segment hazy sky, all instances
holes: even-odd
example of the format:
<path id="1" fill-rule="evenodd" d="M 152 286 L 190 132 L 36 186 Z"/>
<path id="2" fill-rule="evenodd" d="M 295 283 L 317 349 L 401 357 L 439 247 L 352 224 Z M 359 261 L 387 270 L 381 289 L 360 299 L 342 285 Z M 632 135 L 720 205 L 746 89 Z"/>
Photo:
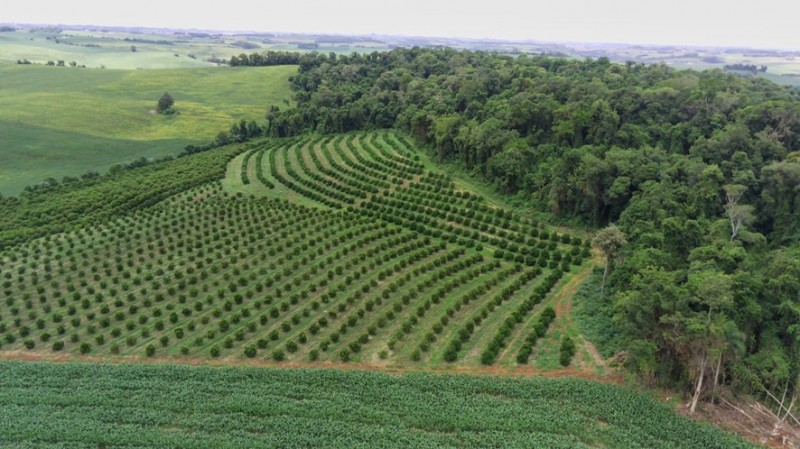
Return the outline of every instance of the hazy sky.
<path id="1" fill-rule="evenodd" d="M 375 33 L 430 36 L 485 37 L 558 41 L 571 41 L 753 46 L 800 49 L 800 0 L 762 0 L 745 2 L 740 0 L 675 0 L 655 2 L 646 0 L 451 0 L 407 0 L 391 2 L 376 0 L 264 0 L 258 1 L 236 0 L 130 0 L 125 2 L 88 0 L 6 0 L 0 10 L 0 22 L 115 25 L 240 30 L 364 34 Z"/>

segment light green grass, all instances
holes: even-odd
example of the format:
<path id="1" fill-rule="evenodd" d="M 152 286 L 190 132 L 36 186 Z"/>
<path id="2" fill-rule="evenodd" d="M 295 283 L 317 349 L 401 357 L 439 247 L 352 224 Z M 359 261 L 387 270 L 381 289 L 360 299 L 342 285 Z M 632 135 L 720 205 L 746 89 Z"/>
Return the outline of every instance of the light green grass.
<path id="1" fill-rule="evenodd" d="M 271 105 L 286 107 L 290 94 L 288 79 L 297 69 L 293 66 L 258 68 L 218 68 L 133 70 L 83 69 L 64 67 L 0 65 L 0 128 L 3 138 L 0 142 L 0 194 L 14 194 L 48 176 L 78 175 L 89 170 L 104 170 L 113 163 L 177 153 L 188 143 L 205 143 L 240 119 L 263 121 L 265 110 Z M 175 98 L 176 115 L 164 116 L 153 112 L 158 99 L 166 90 Z"/>
<path id="2" fill-rule="evenodd" d="M 96 137 L 6 121 L 0 121 L 0 134 L 3 138 L 0 144 L 0 194 L 15 194 L 27 186 L 49 178 L 60 180 L 66 175 L 79 175 L 91 169 L 101 171 L 113 164 L 142 157 L 151 158 L 175 153 L 190 141 L 183 139 L 156 140 L 145 143 L 133 140 L 115 139 Z"/>

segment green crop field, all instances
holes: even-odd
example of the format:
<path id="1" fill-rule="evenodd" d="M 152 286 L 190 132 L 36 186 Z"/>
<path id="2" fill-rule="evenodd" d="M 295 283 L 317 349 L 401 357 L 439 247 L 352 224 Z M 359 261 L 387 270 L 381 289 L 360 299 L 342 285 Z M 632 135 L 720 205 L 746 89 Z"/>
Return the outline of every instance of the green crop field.
<path id="1" fill-rule="evenodd" d="M 0 368 L 0 444 L 5 448 L 147 447 L 152 448 L 408 448 L 590 448 L 748 448 L 753 446 L 734 436 L 682 417 L 643 394 L 614 385 L 571 379 L 513 379 L 423 374 L 392 375 L 360 371 L 191 367 L 168 365 L 117 365 L 16 363 L 2 362 Z"/>
<path id="2" fill-rule="evenodd" d="M 0 114 L 0 194 L 17 194 L 25 187 L 51 177 L 59 180 L 64 176 L 76 176 L 91 170 L 102 171 L 115 163 L 174 154 L 188 144 L 205 143 L 241 119 L 263 121 L 265 111 L 271 105 L 284 107 L 290 96 L 288 77 L 297 70 L 294 66 L 255 68 L 217 68 L 138 70 L 82 69 L 78 68 L 0 64 L 0 101 L 4 105 Z M 166 90 L 175 98 L 178 114 L 166 116 L 155 113 L 156 101 Z"/>
<path id="3" fill-rule="evenodd" d="M 488 204 L 480 195 L 457 188 L 448 176 L 426 169 L 406 138 L 390 132 L 360 135 L 261 141 L 231 161 L 225 181 L 202 185 L 157 206 L 119 220 L 37 240 L 9 249 L 0 260 L 2 313 L 0 317 L 0 344 L 3 349 L 102 355 L 251 359 L 275 361 L 335 361 L 437 367 L 455 365 L 527 364 L 536 358 L 536 340 L 546 336 L 553 313 L 547 309 L 549 291 L 590 255 L 588 240 L 549 230 L 529 218 Z"/>

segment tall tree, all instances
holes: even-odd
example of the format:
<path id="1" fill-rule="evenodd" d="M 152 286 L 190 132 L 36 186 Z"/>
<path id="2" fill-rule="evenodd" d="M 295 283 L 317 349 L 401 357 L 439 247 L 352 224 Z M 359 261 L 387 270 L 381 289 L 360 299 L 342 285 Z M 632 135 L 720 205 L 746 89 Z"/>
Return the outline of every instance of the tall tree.
<path id="1" fill-rule="evenodd" d="M 604 255 L 606 260 L 601 287 L 600 297 L 603 297 L 606 279 L 613 259 L 619 250 L 626 242 L 626 238 L 623 232 L 617 226 L 612 224 L 597 233 L 593 241 L 594 245 L 600 248 Z"/>
<path id="2" fill-rule="evenodd" d="M 753 211 L 753 206 L 740 204 L 741 197 L 747 190 L 747 186 L 736 184 L 724 185 L 725 197 L 725 211 L 729 219 L 731 227 L 731 241 L 736 238 L 742 226 L 752 221 L 754 216 Z"/>
<path id="3" fill-rule="evenodd" d="M 722 356 L 729 348 L 729 338 L 738 338 L 735 327 L 728 317 L 728 313 L 733 303 L 732 284 L 730 276 L 713 270 L 704 270 L 689 274 L 687 286 L 690 292 L 689 302 L 666 319 L 673 323 L 678 331 L 674 332 L 675 338 L 684 349 L 689 368 L 694 378 L 694 391 L 689 405 L 690 413 L 695 413 L 696 407 L 703 392 L 706 379 L 712 373 L 710 365 L 716 360 L 722 360 Z M 716 383 L 719 371 L 719 363 L 714 375 Z"/>

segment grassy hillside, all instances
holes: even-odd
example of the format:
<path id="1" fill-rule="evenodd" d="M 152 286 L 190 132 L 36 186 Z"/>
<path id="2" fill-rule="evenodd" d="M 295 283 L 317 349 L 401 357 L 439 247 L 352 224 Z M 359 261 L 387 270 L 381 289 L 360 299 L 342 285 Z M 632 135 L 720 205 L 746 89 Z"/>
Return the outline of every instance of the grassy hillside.
<path id="1" fill-rule="evenodd" d="M 169 448 L 298 447 L 331 448 L 525 448 L 536 447 L 559 448 L 746 448 L 752 446 L 740 439 L 678 415 L 644 395 L 613 385 L 570 379 L 501 379 L 493 377 L 442 376 L 412 373 L 401 377 L 362 371 L 218 368 L 196 368 L 162 365 L 21 364 L 0 362 L 0 442 L 5 448 L 134 447 Z"/>
<path id="2" fill-rule="evenodd" d="M 239 119 L 262 120 L 269 105 L 285 106 L 290 97 L 288 77 L 296 71 L 295 67 L 136 70 L 82 69 L 63 67 L 0 65 L 0 101 L 4 106 L 0 111 L 0 194 L 17 194 L 27 185 L 39 182 L 48 177 L 76 176 L 90 169 L 100 171 L 114 163 L 128 161 L 141 157 L 153 157 L 174 154 L 187 144 L 208 141 Z M 177 115 L 165 116 L 153 113 L 158 99 L 167 90 L 176 100 Z"/>
<path id="3" fill-rule="evenodd" d="M 197 187 L 159 206 L 116 221 L 10 248 L 0 260 L 3 283 L 0 298 L 8 309 L 0 314 L 1 348 L 110 355 L 352 362 L 436 367 L 498 364 L 514 366 L 537 360 L 539 347 L 558 347 L 535 343 L 547 335 L 552 317 L 545 319 L 550 290 L 580 267 L 589 254 L 588 241 L 546 229 L 531 219 L 491 205 L 474 192 L 458 189 L 448 177 L 424 168 L 406 139 L 391 132 L 286 141 L 266 140 L 231 161 L 224 188 L 239 191 L 233 197 L 217 183 Z M 222 148 L 208 154 L 226 156 Z M 242 195 L 245 190 L 266 198 Z"/>

